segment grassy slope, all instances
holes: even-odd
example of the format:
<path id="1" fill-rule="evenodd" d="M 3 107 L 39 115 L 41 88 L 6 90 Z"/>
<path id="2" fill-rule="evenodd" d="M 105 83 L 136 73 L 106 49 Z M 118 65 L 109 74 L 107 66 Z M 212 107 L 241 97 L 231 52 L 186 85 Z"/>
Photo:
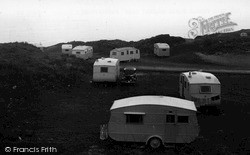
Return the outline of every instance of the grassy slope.
<path id="1" fill-rule="evenodd" d="M 80 60 L 73 57 L 61 57 L 61 54 L 55 54 L 55 56 L 50 55 L 42 52 L 37 48 L 31 45 L 24 43 L 10 43 L 8 44 L 0 44 L 0 63 L 2 76 L 1 78 L 1 82 L 8 80 L 10 85 L 18 85 L 19 82 L 23 81 L 24 83 L 28 83 L 31 81 L 35 83 L 39 86 L 43 86 L 47 82 L 52 81 L 57 82 L 64 79 L 67 80 L 71 80 L 71 83 L 77 79 L 70 79 L 69 75 L 72 76 L 76 76 L 78 72 L 82 71 L 83 74 L 91 70 L 91 66 L 90 64 Z M 44 83 L 40 85 L 41 79 Z M 5 76 L 12 76 L 8 78 Z M 18 77 L 22 75 L 24 77 Z"/>
<path id="2" fill-rule="evenodd" d="M 64 89 L 76 85 L 87 78 L 90 75 L 86 73 L 92 72 L 91 64 L 72 57 L 60 57 L 59 55 L 56 57 L 52 57 L 41 51 L 32 45 L 25 43 L 8 43 L 6 44 L 0 44 L 0 109 L 0 138 L 15 139 L 21 134 L 28 133 L 27 128 L 24 128 L 26 124 L 27 119 L 33 119 L 29 117 L 31 116 L 34 118 L 36 114 L 32 112 L 39 107 L 39 97 L 42 92 L 53 89 Z M 23 127 L 24 131 L 21 131 Z"/>
<path id="3" fill-rule="evenodd" d="M 215 34 L 198 37 L 195 40 L 193 44 L 196 44 L 200 49 L 198 54 L 195 54 L 203 61 L 214 65 L 218 65 L 231 67 L 236 68 L 242 68 L 249 69 L 250 67 L 249 61 L 250 55 L 249 50 L 250 52 L 250 30 L 241 30 L 236 32 L 221 34 Z M 240 34 L 243 32 L 248 34 L 248 36 L 242 38 Z"/>
<path id="4" fill-rule="evenodd" d="M 203 53 L 208 54 L 214 54 L 218 53 L 222 54 L 227 53 L 237 53 L 235 54 L 245 53 L 246 51 L 250 51 L 250 30 L 241 30 L 239 31 L 238 31 L 230 33 L 224 33 L 220 34 L 220 33 L 209 35 L 207 35 L 195 38 L 195 42 L 194 43 L 198 45 L 202 50 Z M 248 36 L 246 37 L 242 37 L 239 35 L 243 32 L 248 33 Z"/>

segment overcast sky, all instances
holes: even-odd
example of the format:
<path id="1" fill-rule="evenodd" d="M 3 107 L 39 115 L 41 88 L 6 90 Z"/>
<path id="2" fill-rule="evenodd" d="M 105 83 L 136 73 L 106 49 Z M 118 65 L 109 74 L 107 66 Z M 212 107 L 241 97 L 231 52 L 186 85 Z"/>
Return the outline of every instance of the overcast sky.
<path id="1" fill-rule="evenodd" d="M 250 28 L 250 0 L 0 0 L 0 43 L 8 42 L 23 41 L 31 43 L 41 43 L 45 46 L 56 44 L 61 42 L 78 41 L 92 41 L 104 39 L 119 39 L 129 41 L 136 41 L 161 34 L 169 34 L 172 36 L 188 37 L 188 32 L 190 29 L 187 22 L 192 18 L 202 17 L 206 19 L 224 13 L 231 12 L 230 18 L 232 22 L 238 23 L 234 30 L 246 29 Z"/>

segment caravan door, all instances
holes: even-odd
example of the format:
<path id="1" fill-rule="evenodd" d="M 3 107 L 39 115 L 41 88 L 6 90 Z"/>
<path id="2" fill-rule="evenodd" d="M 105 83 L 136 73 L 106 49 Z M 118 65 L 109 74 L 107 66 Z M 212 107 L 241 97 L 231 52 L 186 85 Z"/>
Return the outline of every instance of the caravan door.
<path id="1" fill-rule="evenodd" d="M 176 124 L 176 113 L 174 111 L 170 111 L 166 114 L 165 129 L 164 142 L 167 143 L 175 143 L 176 141 L 176 131 L 177 133 L 176 129 L 177 131 Z"/>
<path id="2" fill-rule="evenodd" d="M 135 51 L 131 50 L 129 52 L 129 61 L 136 59 L 135 58 Z"/>

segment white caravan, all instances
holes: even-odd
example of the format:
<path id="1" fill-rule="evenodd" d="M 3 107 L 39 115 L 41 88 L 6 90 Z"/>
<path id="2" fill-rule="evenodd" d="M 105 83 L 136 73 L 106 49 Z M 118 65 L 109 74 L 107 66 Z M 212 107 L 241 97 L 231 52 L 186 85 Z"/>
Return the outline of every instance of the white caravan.
<path id="1" fill-rule="evenodd" d="M 158 56 L 170 56 L 170 46 L 166 43 L 155 43 L 154 46 L 154 54 Z"/>
<path id="2" fill-rule="evenodd" d="M 110 51 L 110 57 L 113 58 L 119 59 L 119 61 L 129 61 L 133 60 L 138 61 L 140 58 L 140 53 L 139 49 L 137 49 L 133 47 L 124 47 L 122 48 L 116 48 Z"/>
<path id="3" fill-rule="evenodd" d="M 96 82 L 117 82 L 119 80 L 120 72 L 120 68 L 119 61 L 118 59 L 110 58 L 100 58 L 95 61 L 93 67 L 93 81 Z"/>
<path id="4" fill-rule="evenodd" d="M 93 47 L 91 46 L 77 46 L 72 49 L 72 54 L 76 56 L 77 58 L 81 58 L 85 60 L 93 57 Z"/>
<path id="5" fill-rule="evenodd" d="M 181 97 L 195 102 L 196 107 L 205 106 L 215 106 L 220 104 L 221 98 L 221 86 L 220 82 L 217 78 L 217 77 L 210 73 L 203 72 L 197 71 L 188 71 L 190 72 L 185 72 L 180 74 L 179 83 L 179 93 Z"/>
<path id="6" fill-rule="evenodd" d="M 72 44 L 63 44 L 62 47 L 62 54 L 66 54 L 71 55 L 72 53 Z"/>
<path id="7" fill-rule="evenodd" d="M 110 109 L 110 118 L 108 124 L 101 125 L 100 132 L 100 139 L 104 140 L 105 139 L 110 138 L 117 141 L 130 142 L 144 142 L 149 145 L 153 148 L 157 148 L 164 143 L 174 144 L 181 143 L 189 143 L 193 141 L 199 134 L 199 127 L 196 115 L 197 110 L 195 106 L 193 101 L 186 100 L 172 97 L 164 96 L 139 96 L 135 97 L 131 97 L 118 100 L 114 101 L 114 102 Z"/>

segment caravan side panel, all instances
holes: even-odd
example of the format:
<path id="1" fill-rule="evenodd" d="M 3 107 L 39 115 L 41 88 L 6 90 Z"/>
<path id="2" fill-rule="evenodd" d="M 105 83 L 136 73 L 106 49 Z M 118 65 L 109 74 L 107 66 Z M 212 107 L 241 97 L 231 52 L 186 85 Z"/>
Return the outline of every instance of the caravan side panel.
<path id="1" fill-rule="evenodd" d="M 198 107 L 206 105 L 208 106 L 211 105 L 219 105 L 221 100 L 221 88 L 220 84 L 192 84 L 191 86 L 190 84 L 189 94 L 189 98 L 187 99 L 194 101 L 196 106 Z M 202 86 L 210 86 L 211 88 L 211 92 L 209 93 L 201 93 L 200 91 L 200 87 Z"/>
<path id="2" fill-rule="evenodd" d="M 167 47 L 162 47 L 156 44 L 154 44 L 154 54 L 156 54 L 158 56 L 170 56 L 170 48 L 166 46 Z"/>
<path id="3" fill-rule="evenodd" d="M 129 61 L 130 60 L 130 56 L 127 52 L 127 50 L 123 50 L 119 52 L 116 53 L 118 53 L 118 57 L 119 61 Z"/>
<path id="4" fill-rule="evenodd" d="M 117 80 L 117 76 L 118 76 L 117 74 L 116 67 L 106 66 L 94 66 L 93 71 L 93 81 L 98 82 L 116 82 Z M 101 72 L 101 67 L 103 67 L 107 68 L 107 72 Z"/>
<path id="5" fill-rule="evenodd" d="M 66 54 L 71 55 L 72 53 L 72 49 L 62 49 L 62 54 Z"/>
<path id="6" fill-rule="evenodd" d="M 113 139 L 117 141 L 139 142 L 146 142 L 149 137 L 153 135 L 158 135 L 162 137 L 164 137 L 165 130 L 165 126 L 163 123 L 165 118 L 163 114 L 157 112 L 153 112 L 153 106 L 142 106 L 138 107 L 130 107 L 119 109 L 114 110 L 116 111 L 111 111 L 110 121 L 108 126 L 109 136 Z M 126 116 L 125 112 L 141 112 L 146 114 L 143 114 L 143 123 L 136 124 L 134 123 L 127 123 Z M 152 112 L 148 112 L 150 108 Z"/>
<path id="7" fill-rule="evenodd" d="M 137 48 L 136 50 L 134 49 L 124 49 L 120 50 L 111 50 L 110 53 L 110 57 L 113 58 L 119 59 L 119 61 L 125 61 L 136 60 L 140 59 L 140 52 Z"/>
<path id="8" fill-rule="evenodd" d="M 121 52 L 120 51 L 112 50 L 110 53 L 110 58 L 115 58 L 120 60 L 118 61 L 127 61 L 128 60 L 128 56 L 124 54 L 125 55 L 121 55 Z"/>
<path id="9" fill-rule="evenodd" d="M 187 99 L 187 100 L 191 100 L 190 91 L 189 93 L 190 89 L 190 85 L 185 75 L 181 74 L 179 80 L 179 93 L 181 97 Z"/>
<path id="10" fill-rule="evenodd" d="M 74 50 L 73 55 L 74 53 L 76 57 L 79 58 L 86 60 L 88 58 L 86 52 L 86 50 Z"/>
<path id="11" fill-rule="evenodd" d="M 163 48 L 159 49 L 160 51 L 159 57 L 160 56 L 170 56 L 170 49 L 168 48 Z"/>
<path id="12" fill-rule="evenodd" d="M 140 50 L 138 49 L 135 50 L 135 54 L 134 58 L 135 60 L 139 60 L 140 58 Z"/>
<path id="13" fill-rule="evenodd" d="M 93 52 L 92 48 L 88 48 L 83 50 L 76 49 L 72 51 L 72 55 L 73 54 L 78 58 L 84 59 L 85 60 L 91 58 L 92 58 L 93 54 Z"/>
<path id="14" fill-rule="evenodd" d="M 89 59 L 93 57 L 93 49 L 94 48 L 90 47 L 86 49 L 86 59 Z"/>
<path id="15" fill-rule="evenodd" d="M 192 141 L 197 137 L 199 132 L 199 128 L 197 120 L 195 111 L 185 110 L 178 108 L 162 106 L 154 106 L 146 105 L 144 106 L 133 106 L 124 108 L 116 109 L 111 112 L 110 120 L 108 126 L 109 136 L 113 139 L 119 141 L 142 142 L 147 142 L 148 138 L 155 135 L 160 136 L 164 143 L 188 143 Z M 132 112 L 142 115 L 143 122 L 139 123 L 128 123 L 127 116 L 126 112 Z M 177 123 L 177 116 L 188 116 L 188 123 Z M 172 114 L 175 118 L 175 122 L 171 123 L 167 123 L 167 114 Z"/>
<path id="16" fill-rule="evenodd" d="M 71 55 L 72 53 L 72 45 L 62 45 L 62 54 L 66 54 Z"/>
<path id="17" fill-rule="evenodd" d="M 195 140 L 195 138 L 197 138 L 199 134 L 199 127 L 196 115 L 196 114 L 197 113 L 189 111 L 192 112 L 188 114 L 189 118 L 189 123 L 178 123 L 178 117 L 181 116 L 187 116 L 187 114 L 183 113 L 177 114 L 177 118 L 176 129 L 176 136 L 175 143 L 189 143 Z"/>

